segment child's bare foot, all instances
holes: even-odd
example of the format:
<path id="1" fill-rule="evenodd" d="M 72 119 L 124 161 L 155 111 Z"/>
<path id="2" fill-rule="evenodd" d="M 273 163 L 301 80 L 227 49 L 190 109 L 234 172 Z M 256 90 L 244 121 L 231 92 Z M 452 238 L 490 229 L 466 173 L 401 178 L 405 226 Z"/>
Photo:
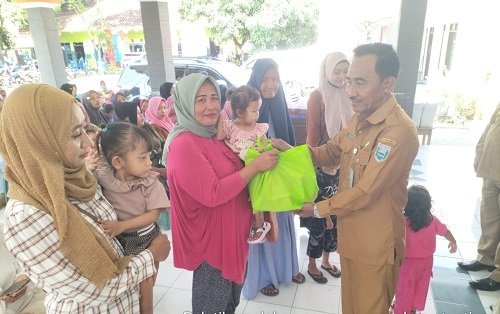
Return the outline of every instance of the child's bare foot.
<path id="1" fill-rule="evenodd" d="M 255 244 L 262 243 L 266 242 L 266 235 L 269 231 L 271 229 L 271 225 L 268 222 L 264 222 L 261 228 L 254 225 L 252 227 L 247 242 L 250 244 Z"/>

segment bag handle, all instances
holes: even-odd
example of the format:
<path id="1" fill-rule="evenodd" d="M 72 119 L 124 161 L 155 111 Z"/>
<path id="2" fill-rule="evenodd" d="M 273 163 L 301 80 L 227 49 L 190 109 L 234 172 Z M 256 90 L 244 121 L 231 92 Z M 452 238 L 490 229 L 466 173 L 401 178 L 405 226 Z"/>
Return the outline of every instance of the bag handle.
<path id="1" fill-rule="evenodd" d="M 264 136 L 259 136 L 256 141 L 256 144 L 257 148 L 261 151 L 265 151 L 270 150 L 274 147 L 272 147 L 272 143 Z M 267 144 L 265 144 L 264 145 L 263 140 L 265 140 Z"/>

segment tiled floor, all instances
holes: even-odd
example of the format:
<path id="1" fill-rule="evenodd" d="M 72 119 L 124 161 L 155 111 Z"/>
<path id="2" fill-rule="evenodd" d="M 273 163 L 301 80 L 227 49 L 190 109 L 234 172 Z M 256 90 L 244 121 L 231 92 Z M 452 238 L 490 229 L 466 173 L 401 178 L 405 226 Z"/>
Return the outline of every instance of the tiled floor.
<path id="1" fill-rule="evenodd" d="M 448 253 L 446 240 L 439 238 L 435 255 L 434 273 L 424 313 L 469 314 L 491 313 L 489 306 L 496 303 L 500 296 L 500 292 L 479 292 L 469 287 L 468 280 L 486 276 L 487 272 L 470 273 L 459 271 L 456 266 L 456 262 L 462 259 L 474 259 L 476 255 L 476 246 L 480 235 L 479 216 L 479 206 L 481 181 L 475 177 L 472 167 L 472 162 L 474 155 L 474 145 L 482 130 L 483 125 L 467 129 L 458 130 L 442 129 L 435 129 L 431 145 L 421 147 L 410 176 L 411 183 L 423 184 L 429 189 L 434 200 L 434 212 L 446 223 L 457 239 L 459 251 L 453 255 Z M 306 275 L 306 282 L 301 285 L 294 284 L 280 287 L 280 294 L 275 297 L 258 296 L 253 300 L 242 299 L 236 312 L 254 314 L 283 314 L 341 313 L 340 294 L 340 280 L 328 276 L 329 282 L 325 285 L 319 285 Z M 189 313 L 191 306 L 191 295 L 192 273 L 173 267 L 172 255 L 161 265 L 156 287 L 154 291 L 155 313 Z M 302 272 L 307 273 L 307 257 L 305 253 L 308 237 L 306 229 L 297 228 L 298 251 Z M 332 254 L 331 261 L 339 266 L 338 254 Z M 0 220 L 3 214 L 0 210 Z"/>
<path id="2" fill-rule="evenodd" d="M 477 291 L 469 287 L 468 281 L 486 276 L 487 272 L 470 273 L 459 271 L 455 263 L 463 259 L 474 259 L 476 255 L 476 246 L 480 235 L 479 216 L 479 206 L 481 181 L 475 177 L 472 167 L 474 152 L 474 145 L 482 130 L 483 125 L 461 130 L 435 129 L 431 146 L 421 146 L 410 177 L 411 182 L 425 185 L 430 191 L 434 201 L 434 211 L 449 227 L 457 239 L 459 251 L 453 255 L 448 253 L 447 242 L 444 238 L 438 239 L 434 267 L 434 273 L 424 313 L 469 314 L 491 313 L 489 306 L 496 303 L 500 296 L 500 292 L 485 292 Z M 242 298 L 237 313 L 261 314 L 285 313 L 296 314 L 329 313 L 341 313 L 340 294 L 340 280 L 328 276 L 329 282 L 325 285 L 316 284 L 308 275 L 303 285 L 294 284 L 280 287 L 280 294 L 275 297 L 257 296 L 253 301 Z M 160 274 L 155 291 L 155 313 L 182 313 L 191 309 L 191 273 L 173 267 L 171 256 L 167 261 L 161 265 Z M 305 253 L 308 238 L 307 231 L 297 227 L 298 251 L 302 272 L 307 273 L 307 257 Z M 332 254 L 331 261 L 339 266 L 338 254 Z"/>

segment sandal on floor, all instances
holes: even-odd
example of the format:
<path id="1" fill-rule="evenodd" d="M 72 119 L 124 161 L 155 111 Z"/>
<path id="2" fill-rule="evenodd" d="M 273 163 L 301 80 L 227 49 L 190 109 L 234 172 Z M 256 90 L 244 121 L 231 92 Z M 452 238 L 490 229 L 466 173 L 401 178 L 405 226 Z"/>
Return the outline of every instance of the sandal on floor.
<path id="1" fill-rule="evenodd" d="M 269 222 L 264 222 L 262 227 L 260 228 L 256 228 L 252 227 L 252 229 L 250 233 L 249 238 L 247 241 L 250 244 L 255 244 L 262 243 L 266 242 L 266 237 L 267 233 L 271 230 L 271 226 Z M 252 240 L 253 236 L 257 233 L 261 232 L 259 233 L 261 233 L 259 237 L 256 239 Z"/>
<path id="2" fill-rule="evenodd" d="M 327 283 L 328 281 L 328 279 L 324 277 L 322 273 L 318 274 L 313 273 L 308 270 L 308 274 L 312 277 L 312 279 L 318 283 L 323 284 Z"/>
<path id="3" fill-rule="evenodd" d="M 299 284 L 301 284 L 305 282 L 305 276 L 301 273 L 299 272 L 298 274 L 292 277 L 292 282 Z"/>
<path id="4" fill-rule="evenodd" d="M 265 287 L 260 290 L 261 293 L 267 296 L 277 296 L 279 293 L 279 289 L 278 289 L 272 284 L 269 285 Z"/>
<path id="5" fill-rule="evenodd" d="M 336 278 L 342 277 L 341 276 L 341 271 L 334 265 L 331 266 L 333 267 L 326 267 L 322 265 L 321 264 L 321 268 L 328 272 L 331 275 Z"/>

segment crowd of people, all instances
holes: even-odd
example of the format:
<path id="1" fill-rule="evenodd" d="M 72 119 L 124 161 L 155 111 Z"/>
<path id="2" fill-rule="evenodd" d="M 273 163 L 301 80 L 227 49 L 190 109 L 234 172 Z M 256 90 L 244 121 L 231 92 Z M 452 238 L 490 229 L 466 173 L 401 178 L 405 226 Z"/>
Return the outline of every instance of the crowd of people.
<path id="1" fill-rule="evenodd" d="M 391 45 L 377 43 L 358 46 L 351 60 L 341 52 L 329 53 L 323 61 L 319 73 L 319 86 L 311 95 L 307 105 L 307 144 L 316 172 L 318 195 L 314 202 L 305 201 L 301 208 L 276 211 L 271 206 L 264 212 L 253 212 L 247 185 L 257 175 L 270 171 L 280 162 L 280 154 L 296 145 L 277 63 L 270 59 L 256 60 L 248 84 L 223 94 L 214 78 L 202 73 L 190 74 L 177 82 L 162 84 L 159 96 L 144 97 L 136 90 L 111 92 L 102 81 L 99 89 L 78 95 L 76 86 L 69 83 L 57 88 L 41 84 L 30 84 L 19 87 L 5 99 L 0 119 L 0 152 L 5 162 L 5 176 L 9 186 L 4 229 L 6 250 L 0 245 L 1 261 L 9 267 L 8 277 L 0 278 L 0 302 L 7 313 L 17 313 L 28 304 L 49 313 L 153 313 L 153 288 L 160 263 L 170 254 L 170 240 L 161 231 L 156 221 L 163 211 L 171 211 L 173 266 L 193 271 L 192 313 L 235 313 L 241 295 L 253 300 L 259 293 L 270 297 L 278 295 L 281 284 L 304 283 L 307 277 L 299 271 L 294 216 L 300 215 L 301 225 L 309 230 L 307 276 L 321 285 L 329 280 L 317 266 L 316 259 L 321 258 L 320 268 L 333 278 L 341 278 L 342 313 L 415 313 L 424 309 L 430 279 L 437 234 L 446 237 L 451 253 L 457 250 L 456 240 L 446 226 L 431 214 L 431 194 L 422 186 L 408 187 L 409 172 L 418 150 L 418 138 L 415 126 L 393 96 L 399 70 L 399 58 Z M 493 269 L 498 264 L 499 228 L 490 222 L 482 237 L 478 261 L 458 265 L 468 270 Z M 477 174 L 491 162 L 486 153 L 492 141 L 486 131 L 478 147 Z M 489 278 L 471 285 L 479 289 L 499 290 L 500 282 L 496 269 Z M 272 144 L 272 149 L 262 150 L 252 162 L 245 163 L 245 154 L 263 139 Z M 485 180 L 483 198 L 488 185 L 498 189 L 497 179 L 481 173 Z M 337 250 L 340 256 L 340 265 L 331 265 L 329 254 Z M 485 203 L 480 210 L 500 221 Z M 45 295 L 44 305 L 39 303 L 40 295 Z M 494 129 L 496 117 L 489 128 Z"/>

